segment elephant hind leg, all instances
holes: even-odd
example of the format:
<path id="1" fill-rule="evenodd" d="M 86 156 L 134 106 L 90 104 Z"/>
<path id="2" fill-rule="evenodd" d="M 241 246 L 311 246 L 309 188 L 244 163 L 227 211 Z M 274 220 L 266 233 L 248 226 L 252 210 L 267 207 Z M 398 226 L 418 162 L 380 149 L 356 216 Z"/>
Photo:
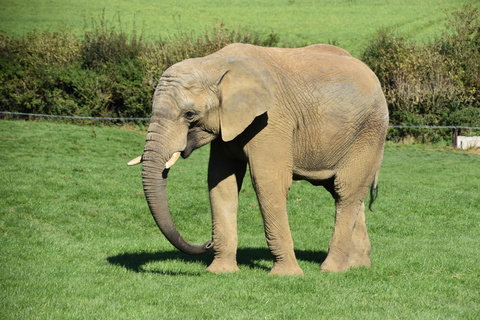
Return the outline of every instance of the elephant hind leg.
<path id="1" fill-rule="evenodd" d="M 336 210 L 334 231 L 330 243 L 327 257 L 321 266 L 321 271 L 332 272 L 341 272 L 346 271 L 349 267 L 349 257 L 351 245 L 351 241 L 356 218 L 360 210 L 360 203 L 350 202 L 341 202 L 337 201 L 336 206 Z"/>
<path id="2" fill-rule="evenodd" d="M 370 266 L 370 254 L 371 248 L 365 222 L 365 210 L 364 199 L 368 191 L 368 179 L 360 179 L 353 183 L 350 179 L 350 184 L 346 184 L 344 180 L 337 178 L 334 188 L 328 188 L 332 194 L 336 201 L 336 210 L 334 231 L 330 242 L 328 255 L 326 259 L 322 264 L 321 271 L 336 272 L 346 271 L 351 267 Z"/>
<path id="3" fill-rule="evenodd" d="M 371 246 L 368 234 L 366 227 L 365 218 L 365 206 L 363 202 L 361 206 L 356 219 L 352 234 L 348 259 L 348 268 L 363 267 L 367 267 L 367 268 L 371 266 L 370 256 L 371 250 Z"/>
<path id="4" fill-rule="evenodd" d="M 348 217 L 336 219 L 335 228 L 329 247 L 328 256 L 321 266 L 321 271 L 332 272 L 343 272 L 350 268 L 363 267 L 370 267 L 371 263 L 370 259 L 371 247 L 370 242 L 365 223 L 364 203 L 359 206 L 347 206 L 337 209 L 337 213 Z"/>
<path id="5" fill-rule="evenodd" d="M 370 259 L 371 248 L 365 222 L 365 206 L 364 201 L 370 189 L 371 182 L 378 171 L 382 160 L 382 153 L 383 149 L 359 148 L 363 145 L 358 145 L 353 156 L 348 159 L 344 164 L 342 169 L 337 172 L 332 180 L 327 183 L 326 188 L 332 195 L 335 200 L 336 210 L 334 232 L 330 241 L 329 250 L 326 260 L 322 264 L 321 271 L 340 272 L 345 271 L 351 267 L 367 267 L 371 266 Z"/>

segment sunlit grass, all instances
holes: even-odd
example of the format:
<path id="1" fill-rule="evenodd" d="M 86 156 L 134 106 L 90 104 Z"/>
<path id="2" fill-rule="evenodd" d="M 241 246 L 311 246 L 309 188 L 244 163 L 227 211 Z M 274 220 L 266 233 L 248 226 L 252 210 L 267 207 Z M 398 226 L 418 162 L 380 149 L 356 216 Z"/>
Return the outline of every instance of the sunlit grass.
<path id="1" fill-rule="evenodd" d="M 445 10 L 458 10 L 471 1 L 458 0 L 386 1 L 357 1 L 353 0 L 333 1 L 292 1 L 288 0 L 280 1 L 265 0 L 259 1 L 215 1 L 185 0 L 157 1 L 153 0 L 141 1 L 111 1 L 107 3 L 99 1 L 32 1 L 2 0 L 0 14 L 0 30 L 10 35 L 21 36 L 34 29 L 51 31 L 67 28 L 82 36 L 85 27 L 91 27 L 92 21 L 99 21 L 103 10 L 110 24 L 115 24 L 120 20 L 123 28 L 128 32 L 136 26 L 137 31 L 144 31 L 145 35 L 154 39 L 173 35 L 179 32 L 203 34 L 206 27 L 215 25 L 220 20 L 233 30 L 239 25 L 266 35 L 273 32 L 280 36 L 280 44 L 286 46 L 301 46 L 306 44 L 335 42 L 355 55 L 360 54 L 375 32 L 384 27 L 391 27 L 403 33 L 409 38 L 419 41 L 426 41 L 439 34 L 446 20 Z"/>
<path id="2" fill-rule="evenodd" d="M 325 257 L 333 226 L 333 201 L 326 191 L 303 182 L 294 183 L 288 201 L 289 216 L 297 256 L 305 277 L 267 277 L 272 262 L 264 238 L 262 222 L 248 176 L 242 188 L 239 212 L 239 273 L 223 275 L 207 274 L 204 270 L 212 258 L 211 254 L 193 257 L 178 252 L 161 235 L 151 217 L 142 192 L 140 167 L 127 167 L 126 162 L 142 153 L 145 133 L 110 127 L 93 127 L 38 122 L 0 121 L 0 312 L 1 319 L 65 319 L 74 318 L 97 319 L 211 319 L 316 319 L 321 318 L 402 319 L 476 319 L 480 311 L 479 248 L 480 230 L 480 156 L 443 147 L 387 144 L 380 180 L 380 193 L 373 212 L 367 212 L 367 222 L 372 243 L 372 268 L 354 270 L 341 274 L 320 274 L 319 267 Z M 211 222 L 206 181 L 208 146 L 194 152 L 191 158 L 179 161 L 171 170 L 169 178 L 169 202 L 176 224 L 189 241 L 200 243 L 210 238 Z"/>

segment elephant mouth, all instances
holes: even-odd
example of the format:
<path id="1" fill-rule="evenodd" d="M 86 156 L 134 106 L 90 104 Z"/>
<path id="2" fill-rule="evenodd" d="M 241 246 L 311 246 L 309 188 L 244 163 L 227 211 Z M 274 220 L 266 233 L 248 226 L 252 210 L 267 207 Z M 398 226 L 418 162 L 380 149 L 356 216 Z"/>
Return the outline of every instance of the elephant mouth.
<path id="1" fill-rule="evenodd" d="M 182 158 L 186 159 L 187 158 L 191 155 L 194 150 L 193 148 L 188 148 L 188 147 L 183 151 L 181 153 Z"/>

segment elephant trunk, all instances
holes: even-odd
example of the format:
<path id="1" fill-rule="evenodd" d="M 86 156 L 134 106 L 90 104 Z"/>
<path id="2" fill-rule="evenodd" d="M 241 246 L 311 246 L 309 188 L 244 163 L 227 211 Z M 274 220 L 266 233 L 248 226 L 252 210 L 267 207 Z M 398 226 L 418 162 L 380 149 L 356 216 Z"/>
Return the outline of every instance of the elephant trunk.
<path id="1" fill-rule="evenodd" d="M 166 189 L 167 177 L 169 169 L 166 169 L 165 165 L 167 161 L 159 161 L 155 159 L 159 154 L 154 151 L 146 151 L 143 156 L 142 177 L 143 187 L 150 210 L 157 225 L 162 232 L 169 241 L 173 245 L 179 250 L 185 253 L 193 255 L 203 254 L 213 248 L 213 242 L 209 241 L 202 245 L 195 245 L 190 243 L 183 238 L 178 231 L 172 219 L 167 200 L 167 194 Z M 147 144 L 146 150 L 149 149 Z"/>

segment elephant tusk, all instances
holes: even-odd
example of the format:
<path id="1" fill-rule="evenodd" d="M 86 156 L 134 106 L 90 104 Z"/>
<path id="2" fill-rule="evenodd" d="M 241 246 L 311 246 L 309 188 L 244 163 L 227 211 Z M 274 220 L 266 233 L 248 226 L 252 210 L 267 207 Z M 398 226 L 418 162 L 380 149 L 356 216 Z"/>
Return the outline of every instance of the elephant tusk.
<path id="1" fill-rule="evenodd" d="M 170 159 L 166 162 L 165 167 L 167 169 L 171 168 L 176 162 L 179 158 L 180 156 L 180 152 L 175 152 Z"/>
<path id="2" fill-rule="evenodd" d="M 131 166 L 139 164 L 142 162 L 143 162 L 142 156 L 139 156 L 134 159 L 133 159 L 126 164 L 129 166 Z"/>

